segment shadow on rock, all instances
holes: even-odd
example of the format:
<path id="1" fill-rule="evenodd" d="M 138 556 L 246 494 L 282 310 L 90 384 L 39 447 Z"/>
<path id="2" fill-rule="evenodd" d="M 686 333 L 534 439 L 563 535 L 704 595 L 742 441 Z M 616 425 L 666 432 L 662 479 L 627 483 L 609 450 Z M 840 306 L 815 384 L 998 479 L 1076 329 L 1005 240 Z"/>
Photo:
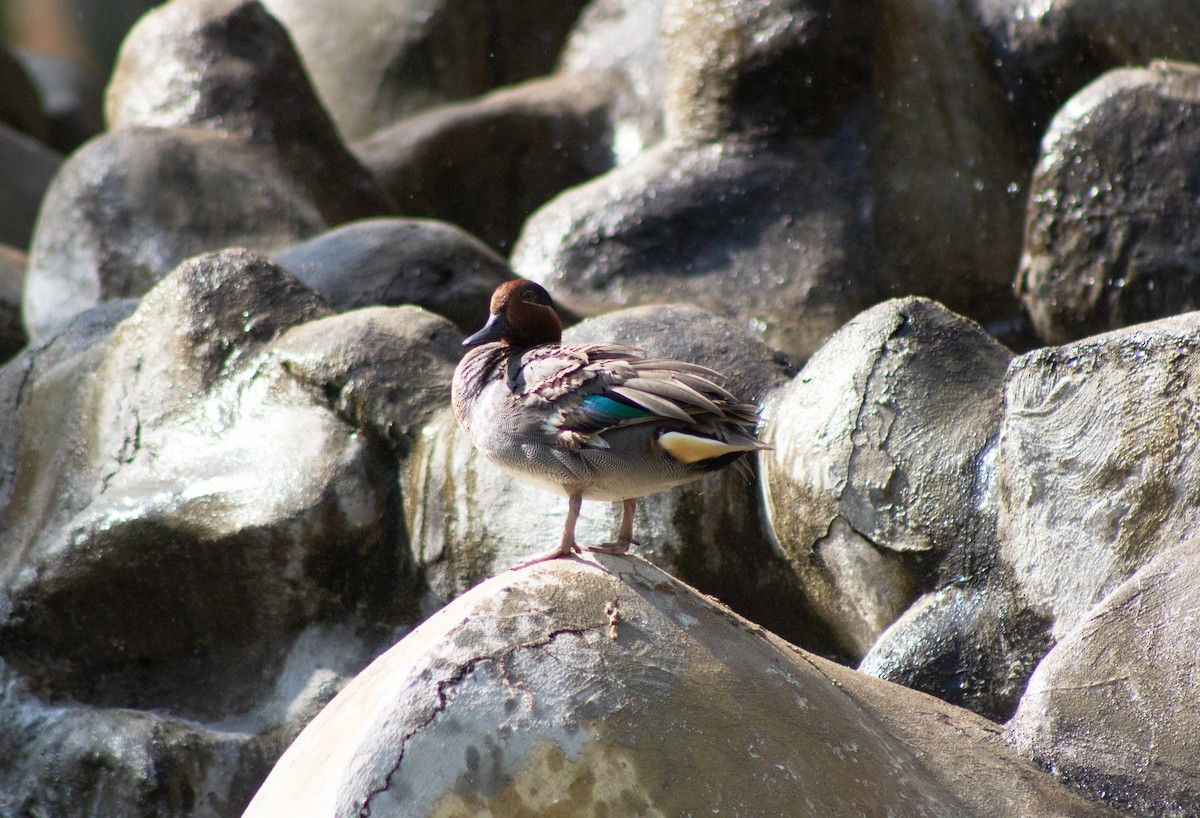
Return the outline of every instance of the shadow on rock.
<path id="1" fill-rule="evenodd" d="M 5 745 L 35 724 L 46 728 L 39 742 L 58 749 L 49 767 L 22 745 L 22 762 L 0 777 L 8 802 L 53 811 L 110 798 L 112 809 L 128 813 L 155 801 L 154 791 L 188 770 L 195 796 L 237 799 L 237 786 L 253 787 L 280 746 L 342 683 L 415 619 L 420 598 L 399 510 L 398 465 L 417 431 L 448 399 L 448 383 L 458 355 L 458 333 L 448 321 L 414 307 L 372 308 L 334 315 L 313 291 L 282 268 L 246 250 L 233 250 L 190 259 L 153 288 L 139 305 L 117 300 L 81 316 L 70 329 L 19 356 L 0 372 L 6 406 L 3 461 L 18 466 L 0 481 L 1 644 L 14 704 L 2 717 Z M 90 759 L 109 758 L 102 770 Z"/>

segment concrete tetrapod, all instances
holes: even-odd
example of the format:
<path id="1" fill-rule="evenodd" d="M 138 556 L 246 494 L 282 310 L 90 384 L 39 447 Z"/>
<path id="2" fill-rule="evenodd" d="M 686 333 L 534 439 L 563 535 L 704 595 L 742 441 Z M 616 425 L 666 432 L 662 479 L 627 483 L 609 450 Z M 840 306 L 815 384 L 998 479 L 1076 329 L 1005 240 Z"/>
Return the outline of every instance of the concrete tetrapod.
<path id="1" fill-rule="evenodd" d="M 587 815 L 794 815 L 1019 816 L 1104 814 L 1013 753 L 993 723 L 917 692 L 871 679 L 798 650 L 637 557 L 589 555 L 502 573 L 453 601 L 365 669 L 306 729 L 285 753 L 243 816 Z"/>

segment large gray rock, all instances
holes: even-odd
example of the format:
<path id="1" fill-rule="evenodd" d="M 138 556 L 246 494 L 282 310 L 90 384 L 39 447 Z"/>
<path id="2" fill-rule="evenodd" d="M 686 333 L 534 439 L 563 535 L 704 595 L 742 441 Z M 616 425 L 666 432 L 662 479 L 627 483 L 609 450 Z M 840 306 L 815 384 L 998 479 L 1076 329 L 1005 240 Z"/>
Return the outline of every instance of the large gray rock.
<path id="1" fill-rule="evenodd" d="M 1079 92 L 1056 114 L 1045 136 L 1032 183 L 1025 246 L 1017 282 L 1018 292 L 1039 335 L 1049 343 L 1059 343 L 1200 307 L 1200 216 L 1197 210 L 1196 180 L 1200 167 L 1200 66 L 1158 63 L 1147 69 L 1113 70 Z"/>
<path id="2" fill-rule="evenodd" d="M 1160 552 L 1194 536 L 1200 521 L 1200 463 L 1195 456 L 1200 440 L 1195 408 L 1200 401 L 1200 313 L 1189 313 L 1021 356 L 1012 362 L 1004 387 L 1005 408 L 997 456 L 999 559 L 1010 568 L 1029 605 L 1050 619 L 1056 639 L 1078 626 L 1096 604 Z"/>
<path id="3" fill-rule="evenodd" d="M 0 746 L 15 748 L 0 784 L 6 798 L 35 814 L 96 802 L 104 814 L 234 815 L 280 746 L 353 673 L 416 617 L 420 600 L 407 554 L 396 484 L 400 460 L 428 419 L 448 401 L 448 381 L 460 350 L 454 325 L 415 307 L 371 308 L 337 315 L 288 271 L 246 250 L 201 256 L 184 263 L 137 302 L 116 300 L 81 315 L 69 330 L 29 349 L 0 371 L 4 424 L 0 460 L 21 466 L 0 475 L 0 651 L 14 694 L 0 701 Z"/>
<path id="4" fill-rule="evenodd" d="M 977 330 L 949 332 L 948 314 L 925 301 L 881 304 L 836 335 L 768 405 L 768 439 L 776 448 L 762 457 L 765 496 L 775 538 L 801 577 L 812 607 L 829 623 L 843 651 L 867 672 L 921 689 L 1001 720 L 1017 706 L 1028 675 L 1049 649 L 1134 571 L 1196 532 L 1194 452 L 1200 445 L 1200 431 L 1193 419 L 1200 381 L 1195 362 L 1200 326 L 1196 312 L 1021 356 L 1006 364 L 1009 355 Z M 897 319 L 921 305 L 926 321 Z"/>
<path id="5" fill-rule="evenodd" d="M 1001 386 L 1011 353 L 971 322 L 928 300 L 911 298 L 886 302 L 860 315 L 830 339 L 791 382 L 768 401 L 765 440 L 775 448 L 761 455 L 764 499 L 775 541 L 798 573 L 810 602 L 835 633 L 842 652 L 859 659 L 883 632 L 922 592 L 934 589 L 940 566 L 969 566 L 973 555 L 994 548 L 994 519 L 987 505 L 986 463 L 1000 422 Z"/>
<path id="6" fill-rule="evenodd" d="M 837 3 L 827 14 L 813 3 L 668 3 L 663 7 L 667 140 L 598 179 L 556 197 L 527 221 L 511 258 L 517 272 L 540 282 L 567 307 L 589 316 L 624 306 L 685 301 L 756 327 L 768 343 L 798 358 L 806 357 L 839 325 L 875 299 L 883 288 L 869 221 L 869 161 L 862 123 L 844 114 L 857 98 L 865 68 L 854 34 L 863 17 Z"/>
<path id="7" fill-rule="evenodd" d="M 1008 101 L 994 78 L 995 67 L 979 47 L 981 34 L 972 3 L 946 3 L 927 0 L 889 0 L 878 4 L 873 78 L 878 96 L 878 144 L 873 157 L 876 176 L 873 220 L 897 293 L 927 296 L 989 327 L 1019 326 L 1019 312 L 1012 298 L 1013 271 L 1019 257 L 1030 160 L 1009 118 Z"/>
<path id="8" fill-rule="evenodd" d="M 661 25 L 666 74 L 666 127 L 668 135 L 701 142 L 716 140 L 733 133 L 791 132 L 828 133 L 842 113 L 836 108 L 854 99 L 868 75 L 870 14 L 863 14 L 862 5 L 841 0 L 758 0 L 749 3 L 732 0 L 705 0 L 698 2 L 667 0 L 663 7 Z"/>
<path id="9" fill-rule="evenodd" d="M 488 318 L 490 297 L 498 285 L 514 276 L 503 258 L 476 238 L 453 225 L 430 220 L 382 219 L 356 220 L 274 254 L 277 261 L 310 286 L 335 310 L 344 311 L 367 306 L 413 304 L 450 319 L 461 329 L 472 332 Z"/>
<path id="10" fill-rule="evenodd" d="M 45 142 L 55 150 L 68 153 L 76 149 L 87 140 L 103 131 L 103 90 L 101 78 L 97 76 L 93 68 L 77 57 L 21 49 L 14 53 L 36 86 L 42 102 L 47 122 Z"/>
<path id="11" fill-rule="evenodd" d="M 188 256 L 226 246 L 243 246 L 264 251 L 288 245 L 326 229 L 329 223 L 299 185 L 273 158 L 273 150 L 251 145 L 227 134 L 202 130 L 128 127 L 93 140 L 69 158 L 46 194 L 32 245 L 23 302 L 23 320 L 32 339 L 43 339 L 63 327 L 77 314 L 107 300 L 140 296 Z M 181 197 L 180 184 L 187 186 L 187 195 Z"/>
<path id="12" fill-rule="evenodd" d="M 26 326 L 35 339 L 63 326 L 75 314 L 103 300 L 140 295 L 184 259 L 201 252 L 237 245 L 271 251 L 349 220 L 390 213 L 391 205 L 368 174 L 339 142 L 335 130 L 317 102 L 282 28 L 255 3 L 248 0 L 175 0 L 146 16 L 129 36 L 107 95 L 110 131 L 71 156 L 46 195 L 33 240 L 24 309 Z"/>
<path id="13" fill-rule="evenodd" d="M 877 638 L 859 664 L 858 671 L 925 692 L 996 721 L 1003 721 L 1011 717 L 1025 691 L 1029 676 L 1052 644 L 1047 619 L 1026 603 L 1009 575 L 986 553 L 958 572 L 941 565 L 939 581 L 945 584 L 922 595 Z"/>
<path id="14" fill-rule="evenodd" d="M 528 215 L 560 191 L 588 180 L 612 167 L 613 134 L 609 107 L 617 92 L 606 75 L 563 74 L 508 87 L 469 101 L 443 105 L 405 119 L 353 144 L 354 152 L 376 176 L 404 215 L 443 219 L 459 225 L 500 250 L 510 249 Z"/>
<path id="15" fill-rule="evenodd" d="M 569 37 L 559 62 L 559 71 L 586 77 L 601 75 L 616 78 L 615 95 L 611 101 L 613 142 L 612 151 L 617 163 L 627 162 L 645 148 L 660 141 L 664 132 L 665 79 L 660 33 L 663 0 L 593 0 L 583 11 Z"/>
<path id="16" fill-rule="evenodd" d="M 1200 813 L 1200 731 L 1197 724 L 1200 702 L 1196 680 L 1200 669 L 1196 649 L 1200 634 L 1200 542 L 1193 540 L 1164 552 L 1115 589 L 1051 650 L 1032 676 L 1018 712 L 1007 727 L 1017 748 L 1087 795 L 1136 815 L 1185 816 Z"/>
<path id="17" fill-rule="evenodd" d="M 263 0 L 268 10 L 282 21 L 296 43 L 321 98 L 347 139 L 358 139 L 427 108 L 466 99 L 552 71 L 566 35 L 585 4 L 582 0 L 506 0 L 481 4 L 467 0 L 362 0 L 349 4 L 331 4 L 322 0 Z"/>
<path id="18" fill-rule="evenodd" d="M 15 355 L 26 343 L 27 339 L 23 327 L 20 313 L 22 292 L 28 260 L 26 254 L 15 249 L 0 244 L 0 362 L 6 361 Z"/>
<path id="19" fill-rule="evenodd" d="M 634 556 L 560 560 L 496 577 L 438 613 L 370 666 L 315 719 L 284 754 L 243 817 L 371 814 L 375 818 L 448 814 L 685 814 L 980 816 L 1083 816 L 1104 814 L 1011 753 L 992 725 L 968 713 L 903 688 L 872 680 L 797 650 Z"/>
<path id="20" fill-rule="evenodd" d="M 865 156 L 857 149 L 854 134 L 846 133 L 844 150 L 831 158 L 821 146 L 806 140 L 770 147 L 720 143 L 697 145 L 666 141 L 594 181 L 562 193 L 528 219 L 512 255 L 514 270 L 545 285 L 559 302 L 586 316 L 622 307 L 686 301 L 755 329 L 767 343 L 800 360 L 808 356 L 839 326 L 871 302 L 881 291 L 869 228 L 855 202 L 857 192 L 866 195 Z"/>
<path id="21" fill-rule="evenodd" d="M 134 126 L 166 128 L 201 128 L 223 132 L 270 150 L 330 224 L 387 212 L 391 206 L 372 178 L 345 149 L 331 120 L 319 100 L 285 29 L 254 0 L 172 0 L 144 16 L 126 38 L 106 94 L 106 118 L 110 130 Z"/>
<path id="22" fill-rule="evenodd" d="M 1093 0 L 973 0 L 971 4 L 995 79 L 1001 86 L 1014 130 L 1024 144 L 1028 156 L 1032 159 L 1038 142 L 1055 112 L 1077 91 L 1112 67 L 1144 65 L 1154 59 L 1200 61 L 1200 6 L 1176 0 L 1120 0 L 1100 2 Z"/>
<path id="23" fill-rule="evenodd" d="M 30 137 L 0 122 L 0 244 L 7 244 L 22 250 L 28 249 L 42 199 L 63 162 L 63 157 Z"/>
<path id="24" fill-rule="evenodd" d="M 173 816 L 193 818 L 227 818 L 238 816 L 280 753 L 298 732 L 377 651 L 366 647 L 354 627 L 313 627 L 297 637 L 283 659 L 274 686 L 259 706 L 209 723 L 173 715 L 157 706 L 145 710 L 122 706 L 93 706 L 44 700 L 34 685 L 0 661 L 0 683 L 5 693 L 0 713 L 0 749 L 7 761 L 0 769 L 0 815 Z"/>
<path id="25" fill-rule="evenodd" d="M 569 307 L 588 316 L 629 305 L 687 300 L 755 327 L 767 342 L 802 360 L 860 310 L 899 293 L 925 295 L 1016 337 L 1024 327 L 1011 294 L 1013 268 L 1019 256 L 1027 159 L 1007 119 L 1003 97 L 976 45 L 977 20 L 962 7 L 918 1 L 873 4 L 779 0 L 742 2 L 667 2 L 662 11 L 666 140 L 605 175 L 555 198 L 529 219 L 511 256 L 516 272 L 539 281 Z"/>

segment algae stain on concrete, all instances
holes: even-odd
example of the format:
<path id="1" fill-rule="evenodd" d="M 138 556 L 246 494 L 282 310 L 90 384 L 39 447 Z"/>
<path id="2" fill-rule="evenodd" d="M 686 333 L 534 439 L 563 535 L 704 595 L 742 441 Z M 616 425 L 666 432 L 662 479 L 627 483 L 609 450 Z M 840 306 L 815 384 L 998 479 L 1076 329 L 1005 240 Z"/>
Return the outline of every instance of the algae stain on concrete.
<path id="1" fill-rule="evenodd" d="M 592 741 L 573 757 L 568 757 L 557 741 L 543 740 L 529 754 L 523 766 L 502 789 L 486 797 L 477 792 L 463 791 L 448 792 L 434 804 L 429 818 L 458 818 L 491 816 L 509 818 L 610 818 L 621 816 L 644 816 L 648 818 L 669 818 L 653 806 L 651 793 L 638 774 L 638 766 L 629 747 Z"/>

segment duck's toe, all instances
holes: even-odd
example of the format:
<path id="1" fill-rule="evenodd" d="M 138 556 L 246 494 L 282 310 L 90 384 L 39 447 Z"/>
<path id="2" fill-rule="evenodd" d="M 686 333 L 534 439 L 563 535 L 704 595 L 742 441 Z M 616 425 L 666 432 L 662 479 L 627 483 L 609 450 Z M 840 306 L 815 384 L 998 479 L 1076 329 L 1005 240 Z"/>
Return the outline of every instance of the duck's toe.
<path id="1" fill-rule="evenodd" d="M 588 544 L 587 550 L 598 553 L 617 555 L 624 555 L 628 553 L 630 545 L 641 545 L 636 540 L 628 539 L 620 539 L 616 542 L 594 544 Z"/>
<path id="2" fill-rule="evenodd" d="M 572 542 L 568 547 L 556 547 L 534 555 L 513 566 L 513 570 L 521 569 L 533 565 L 559 558 L 571 556 L 575 553 L 581 553 L 581 548 Z"/>

